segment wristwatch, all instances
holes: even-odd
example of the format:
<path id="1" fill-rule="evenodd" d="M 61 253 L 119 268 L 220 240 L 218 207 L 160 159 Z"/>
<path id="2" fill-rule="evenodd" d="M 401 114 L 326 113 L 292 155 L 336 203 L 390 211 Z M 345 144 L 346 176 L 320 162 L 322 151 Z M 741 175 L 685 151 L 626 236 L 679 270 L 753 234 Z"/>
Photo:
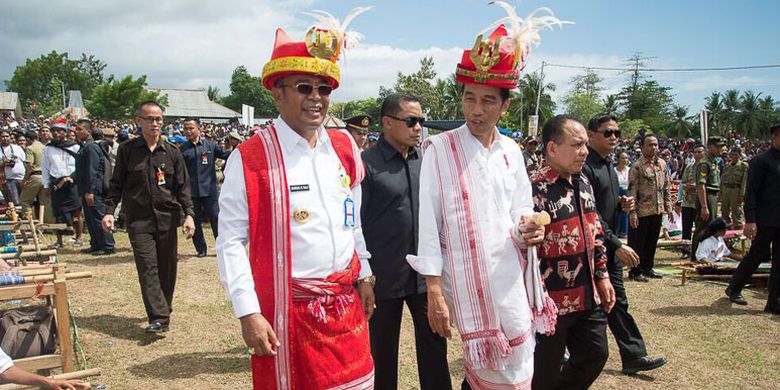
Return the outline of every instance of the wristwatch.
<path id="1" fill-rule="evenodd" d="M 598 269 L 600 270 L 596 270 L 594 273 L 595 278 L 598 280 L 608 279 L 609 277 L 608 271 L 606 270 Z"/>
<path id="2" fill-rule="evenodd" d="M 358 279 L 356 283 L 358 286 L 362 283 L 367 283 L 371 285 L 373 288 L 376 284 L 376 277 L 375 275 L 371 275 Z"/>

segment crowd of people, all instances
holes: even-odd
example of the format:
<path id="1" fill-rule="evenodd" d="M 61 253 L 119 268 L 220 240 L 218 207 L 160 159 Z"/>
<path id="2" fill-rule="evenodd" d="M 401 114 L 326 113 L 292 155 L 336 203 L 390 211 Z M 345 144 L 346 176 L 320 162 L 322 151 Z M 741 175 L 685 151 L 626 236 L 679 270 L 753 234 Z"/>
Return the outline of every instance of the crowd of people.
<path id="1" fill-rule="evenodd" d="M 771 144 L 739 138 L 675 141 L 647 133 L 624 139 L 615 115 L 601 114 L 584 123 L 568 115 L 555 116 L 542 126 L 540 137 L 527 139 L 523 149 L 497 131 L 497 123 L 509 108 L 509 91 L 517 87 L 524 48 L 502 24 L 484 41 L 481 34 L 455 67 L 465 122 L 461 127 L 422 140 L 425 108 L 417 97 L 397 92 L 384 98 L 379 119 L 382 135 L 369 141 L 366 132 L 372 118 L 359 116 L 346 120 L 348 131 L 324 130 L 331 92 L 339 86 L 338 49 L 344 32 L 312 27 L 305 41 L 295 41 L 279 28 L 270 61 L 263 67 L 262 82 L 279 106 L 280 118 L 257 128 L 201 123 L 198 117 L 166 121 L 163 108 L 153 100 L 139 104 L 133 123 L 59 119 L 9 122 L 0 132 L 5 180 L 2 191 L 6 202 L 19 201 L 26 208 L 49 202 L 56 221 L 72 228 L 72 245 L 81 245 L 81 219 L 91 235 L 87 254 L 109 255 L 116 250 L 113 235 L 120 221 L 130 239 L 148 322 L 145 332 L 163 334 L 170 329 L 178 259 L 178 227 L 193 241 L 199 258 L 209 255 L 202 224 L 211 224 L 220 276 L 251 358 L 254 389 L 312 388 L 397 389 L 401 317 L 406 305 L 413 320 L 421 389 L 452 389 L 446 341 L 457 333 L 462 340 L 465 377 L 460 389 L 516 388 L 521 389 L 588 388 L 600 375 L 609 355 L 607 327 L 615 338 L 626 375 L 662 368 L 668 360 L 651 356 L 628 304 L 623 268 L 629 268 L 628 279 L 643 283 L 663 276 L 654 269 L 656 247 L 664 225 L 678 220 L 682 237 L 692 240 L 691 259 L 709 261 L 728 255 L 722 240 L 727 228 L 742 229 L 753 244 L 725 293 L 733 303 L 746 304 L 740 290 L 760 261 L 778 257 L 780 233 L 776 206 L 780 200 L 780 124 L 771 128 Z M 766 311 L 779 314 L 780 262 L 774 260 Z M 555 18 L 547 15 L 538 23 L 555 24 Z M 728 158 L 720 156 L 728 143 Z"/>

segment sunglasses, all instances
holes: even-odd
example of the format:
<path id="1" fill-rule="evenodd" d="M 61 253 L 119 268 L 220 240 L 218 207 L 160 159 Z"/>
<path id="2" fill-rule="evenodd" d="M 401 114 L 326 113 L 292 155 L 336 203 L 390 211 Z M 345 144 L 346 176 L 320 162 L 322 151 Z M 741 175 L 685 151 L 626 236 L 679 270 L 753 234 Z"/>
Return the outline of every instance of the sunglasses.
<path id="1" fill-rule="evenodd" d="M 393 115 L 386 114 L 384 115 L 392 119 L 405 122 L 406 126 L 409 128 L 415 127 L 418 123 L 422 126 L 423 126 L 426 120 L 424 117 L 420 117 L 412 116 L 405 118 L 401 118 L 393 116 Z"/>
<path id="2" fill-rule="evenodd" d="M 613 136 L 613 135 L 617 138 L 621 138 L 621 131 L 619 130 L 606 130 L 602 132 L 597 132 L 603 134 L 605 138 L 609 138 Z"/>
<path id="3" fill-rule="evenodd" d="M 300 83 L 293 85 L 281 85 L 281 87 L 286 87 L 295 88 L 300 94 L 305 95 L 310 95 L 313 91 L 315 87 L 314 85 L 306 83 Z M 322 96 L 329 96 L 334 89 L 330 86 L 326 84 L 324 85 L 319 85 L 316 87 L 319 95 Z"/>

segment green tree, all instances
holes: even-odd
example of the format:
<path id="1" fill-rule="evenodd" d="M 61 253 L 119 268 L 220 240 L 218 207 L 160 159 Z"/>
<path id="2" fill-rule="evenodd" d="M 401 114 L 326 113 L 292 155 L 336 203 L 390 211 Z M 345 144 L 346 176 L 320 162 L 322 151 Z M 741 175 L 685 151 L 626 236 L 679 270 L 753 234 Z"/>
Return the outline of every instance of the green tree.
<path id="1" fill-rule="evenodd" d="M 461 87 L 457 81 L 454 72 L 447 79 L 442 81 L 440 87 L 437 83 L 437 90 L 440 94 L 442 101 L 443 116 L 442 119 L 454 120 L 463 118 L 462 105 L 462 91 Z"/>
<path id="2" fill-rule="evenodd" d="M 725 109 L 724 108 L 723 97 L 719 92 L 713 92 L 709 97 L 705 98 L 705 108 L 708 112 L 708 119 L 709 133 L 714 135 L 719 134 L 723 135 L 728 127 L 729 118 Z"/>
<path id="3" fill-rule="evenodd" d="M 756 94 L 752 91 L 744 91 L 739 100 L 739 107 L 733 114 L 732 126 L 741 134 L 753 137 L 759 137 L 764 129 L 766 129 L 765 125 L 766 121 L 765 118 L 767 113 L 762 111 L 760 105 L 760 97 L 761 93 Z"/>
<path id="4" fill-rule="evenodd" d="M 231 94 L 222 98 L 222 104 L 235 111 L 241 112 L 242 104 L 246 104 L 255 107 L 255 115 L 266 117 L 274 117 L 278 115 L 278 109 L 271 93 L 263 85 L 260 77 L 255 77 L 249 74 L 245 66 L 238 66 L 234 71 L 231 78 L 230 87 Z"/>
<path id="5" fill-rule="evenodd" d="M 86 107 L 92 117 L 106 120 L 125 119 L 133 118 L 135 115 L 135 109 L 140 102 L 151 100 L 158 102 L 163 107 L 167 106 L 167 96 L 160 96 L 158 92 L 146 90 L 145 88 L 147 84 L 145 75 L 135 79 L 130 75 L 120 79 L 115 79 L 112 74 L 103 84 L 99 85 L 94 88 L 91 100 L 87 102 Z"/>
<path id="6" fill-rule="evenodd" d="M 381 129 L 380 123 L 379 125 L 381 106 L 382 101 L 377 98 L 368 98 L 366 99 L 354 100 L 346 102 L 339 102 L 331 103 L 329 109 L 329 113 L 334 116 L 343 119 L 347 119 L 359 115 L 369 115 L 372 119 L 372 124 L 369 129 Z"/>
<path id="7" fill-rule="evenodd" d="M 50 54 L 42 55 L 36 59 L 27 59 L 24 65 L 20 65 L 15 69 L 11 79 L 6 82 L 7 90 L 19 93 L 24 112 L 28 115 L 41 113 L 50 114 L 63 109 L 63 91 L 76 90 L 82 91 L 82 95 L 86 101 L 91 98 L 92 90 L 103 81 L 102 73 L 106 65 L 94 57 L 83 54 L 81 60 L 73 60 L 68 58 L 68 53 L 59 53 L 53 50 Z M 33 113 L 31 107 L 33 102 L 39 108 Z"/>
<path id="8" fill-rule="evenodd" d="M 688 138 L 693 136 L 696 130 L 692 121 L 693 118 L 689 115 L 687 106 L 674 105 L 672 109 L 672 119 L 666 126 L 667 136 L 674 138 Z"/>
<path id="9" fill-rule="evenodd" d="M 209 85 L 207 88 L 207 95 L 209 99 L 210 100 L 214 102 L 219 102 L 221 97 L 219 87 Z"/>
<path id="10" fill-rule="evenodd" d="M 643 81 L 635 87 L 632 85 L 628 85 L 623 88 L 620 93 L 621 102 L 624 109 L 623 115 L 628 119 L 641 120 L 646 124 L 657 131 L 663 128 L 665 124 L 669 122 L 671 116 L 670 112 L 673 101 L 673 97 L 671 93 L 671 88 L 659 85 L 655 80 L 648 79 Z"/>
<path id="11" fill-rule="evenodd" d="M 556 109 L 556 105 L 550 93 L 556 90 L 556 86 L 552 83 L 548 83 L 544 84 L 541 76 L 537 73 L 528 73 L 523 76 L 519 83 L 519 92 L 516 90 L 510 94 L 510 106 L 507 114 L 499 121 L 499 126 L 521 131 L 524 135 L 527 131 L 528 117 L 535 114 L 536 109 L 537 95 L 541 85 L 543 85 L 542 92 L 539 102 L 539 117 L 538 124 L 540 129 L 544 122 L 553 117 Z"/>
<path id="12" fill-rule="evenodd" d="M 652 133 L 652 129 L 650 128 L 640 119 L 632 120 L 634 119 L 623 119 L 618 122 L 618 125 L 622 133 L 622 139 L 630 139 L 635 137 L 639 135 L 640 130 L 644 128 L 646 133 Z"/>
<path id="13" fill-rule="evenodd" d="M 565 113 L 573 116 L 579 118 L 582 123 L 587 123 L 588 120 L 598 114 L 605 111 L 604 107 L 598 100 L 596 96 L 592 96 L 585 93 L 577 93 L 573 92 L 564 97 L 563 102 Z"/>
<path id="14" fill-rule="evenodd" d="M 619 110 L 620 104 L 619 95 L 615 94 L 610 94 L 605 97 L 602 104 L 604 108 L 604 112 L 610 114 L 617 115 Z"/>
<path id="15" fill-rule="evenodd" d="M 604 89 L 604 87 L 600 84 L 603 82 L 603 78 L 601 77 L 591 69 L 587 67 L 582 74 L 573 77 L 570 81 L 572 88 L 571 94 L 578 95 L 585 95 L 595 100 Z"/>
<path id="16" fill-rule="evenodd" d="M 439 85 L 437 89 L 436 73 L 434 69 L 434 62 L 432 57 L 425 57 L 420 60 L 420 68 L 417 72 L 407 75 L 399 72 L 395 83 L 392 89 L 384 87 L 380 87 L 380 99 L 383 99 L 393 92 L 411 94 L 419 99 L 424 113 L 431 119 L 441 119 L 446 117 L 444 106 L 441 93 L 443 93 L 445 88 L 444 84 Z"/>

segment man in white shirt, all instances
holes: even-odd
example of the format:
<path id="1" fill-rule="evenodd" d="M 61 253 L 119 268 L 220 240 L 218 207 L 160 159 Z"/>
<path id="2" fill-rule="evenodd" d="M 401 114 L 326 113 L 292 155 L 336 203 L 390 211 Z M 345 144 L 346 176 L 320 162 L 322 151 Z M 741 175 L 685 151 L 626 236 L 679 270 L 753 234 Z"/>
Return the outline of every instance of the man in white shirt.
<path id="1" fill-rule="evenodd" d="M 12 202 L 16 205 L 19 205 L 20 184 L 25 176 L 25 152 L 21 147 L 12 143 L 12 137 L 8 129 L 2 129 L 0 132 L 0 165 L 4 170 L 4 176 L 5 180 L 3 188 L 4 199 L 8 202 Z"/>
<path id="2" fill-rule="evenodd" d="M 309 44 L 293 41 L 279 28 L 271 60 L 263 68 L 263 85 L 273 93 L 281 117 L 233 150 L 226 164 L 225 180 L 219 200 L 219 234 L 216 245 L 221 280 L 232 301 L 235 315 L 240 319 L 244 341 L 252 352 L 253 389 L 324 388 L 357 389 L 373 388 L 373 364 L 370 353 L 367 320 L 373 312 L 373 278 L 360 226 L 361 181 L 364 173 L 357 146 L 347 132 L 326 131 L 322 125 L 327 114 L 330 92 L 338 86 L 339 70 L 335 62 L 338 55 L 322 39 L 311 35 L 325 34 L 338 41 L 342 34 L 312 27 L 307 34 Z"/>
<path id="3" fill-rule="evenodd" d="M 52 207 L 57 223 L 63 223 L 75 229 L 75 237 L 73 242 L 75 246 L 81 246 L 82 225 L 81 220 L 81 201 L 72 175 L 75 173 L 76 157 L 80 149 L 79 144 L 66 140 L 70 131 L 66 123 L 56 123 L 51 126 L 54 133 L 54 138 L 44 149 L 44 154 L 42 164 L 42 178 L 44 190 L 50 194 Z M 62 232 L 58 230 L 56 247 L 62 247 Z"/>
<path id="4" fill-rule="evenodd" d="M 80 380 L 64 380 L 49 378 L 34 374 L 14 366 L 13 360 L 0 348 L 0 381 L 22 385 L 37 386 L 49 390 L 85 390 L 90 388 L 89 384 Z"/>
<path id="5" fill-rule="evenodd" d="M 544 239 L 544 227 L 524 217 L 533 215 L 532 191 L 522 152 L 515 142 L 499 133 L 496 126 L 499 120 L 508 110 L 510 90 L 516 88 L 520 73 L 517 63 L 522 60 L 522 44 L 509 51 L 508 46 L 516 45 L 502 24 L 484 42 L 479 35 L 473 49 L 465 51 L 456 71 L 457 82 L 463 83 L 462 105 L 466 123 L 461 127 L 429 138 L 423 144 L 424 155 L 420 175 L 418 254 L 407 256 L 408 263 L 420 274 L 425 276 L 428 294 L 428 318 L 434 333 L 450 338 L 452 334 L 449 324 L 454 323 L 463 342 L 465 374 L 463 389 L 530 388 L 534 369 L 533 359 L 536 333 L 548 333 L 554 330 L 556 308 L 543 291 L 535 247 Z"/>

